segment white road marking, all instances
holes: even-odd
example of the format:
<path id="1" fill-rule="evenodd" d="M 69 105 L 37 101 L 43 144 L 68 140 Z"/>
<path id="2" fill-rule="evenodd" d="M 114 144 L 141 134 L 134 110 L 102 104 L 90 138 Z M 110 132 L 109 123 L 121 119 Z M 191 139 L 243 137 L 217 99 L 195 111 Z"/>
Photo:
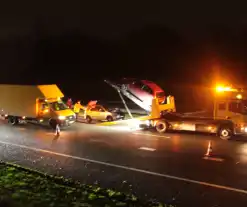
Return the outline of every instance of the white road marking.
<path id="1" fill-rule="evenodd" d="M 160 135 L 148 134 L 142 133 L 138 133 L 134 132 L 136 133 L 132 133 L 138 135 L 152 136 L 156 137 L 160 137 L 168 139 L 170 139 L 170 137 Z"/>
<path id="2" fill-rule="evenodd" d="M 189 179 L 181 177 L 174 176 L 166 174 L 159 173 L 141 169 L 130 167 L 114 164 L 101 161 L 94 160 L 66 154 L 51 151 L 28 146 L 11 143 L 2 141 L 0 141 L 2 144 L 14 146 L 30 150 L 38 152 L 46 153 L 56 155 L 58 156 L 70 158 L 93 163 L 117 168 L 145 174 L 150 175 L 176 180 L 205 186 L 220 189 L 231 191 L 239 193 L 246 194 L 247 196 L 247 190 L 240 189 L 227 186 L 219 185 L 206 182 Z"/>
<path id="3" fill-rule="evenodd" d="M 213 161 L 222 162 L 224 161 L 224 159 L 215 157 L 208 157 L 206 156 L 202 158 L 205 160 L 209 160 Z"/>
<path id="4" fill-rule="evenodd" d="M 141 150 L 151 151 L 155 151 L 157 149 L 145 147 L 139 147 L 141 148 L 137 148 Z"/>

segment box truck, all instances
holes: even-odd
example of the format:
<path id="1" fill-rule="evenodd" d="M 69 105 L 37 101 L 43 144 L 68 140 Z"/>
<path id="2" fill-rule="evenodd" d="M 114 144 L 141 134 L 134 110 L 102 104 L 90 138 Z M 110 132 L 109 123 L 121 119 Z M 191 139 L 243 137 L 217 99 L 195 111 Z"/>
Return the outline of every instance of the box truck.
<path id="1" fill-rule="evenodd" d="M 76 121 L 74 112 L 65 105 L 61 99 L 65 96 L 63 94 L 60 90 L 55 84 L 51 85 L 12 85 L 0 84 L 0 105 L 1 115 L 6 118 L 11 125 L 16 125 L 20 123 L 25 123 L 32 122 L 37 123 L 43 125 L 49 125 L 54 129 L 58 123 L 62 127 L 68 126 L 74 123 Z"/>

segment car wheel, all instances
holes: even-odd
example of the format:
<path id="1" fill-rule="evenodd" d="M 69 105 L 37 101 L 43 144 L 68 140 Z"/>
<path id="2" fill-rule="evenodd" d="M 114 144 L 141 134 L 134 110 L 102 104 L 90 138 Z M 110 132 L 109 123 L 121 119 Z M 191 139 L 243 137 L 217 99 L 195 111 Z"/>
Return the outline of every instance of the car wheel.
<path id="1" fill-rule="evenodd" d="M 167 123 L 164 121 L 158 121 L 155 126 L 156 131 L 160 133 L 165 133 L 166 132 L 168 127 L 167 128 Z"/>
<path id="2" fill-rule="evenodd" d="M 221 127 L 219 131 L 219 135 L 221 139 L 225 140 L 229 140 L 231 138 L 233 134 L 232 130 L 228 127 L 227 126 L 225 127 Z"/>
<path id="3" fill-rule="evenodd" d="M 89 115 L 88 117 L 87 115 L 86 120 L 87 123 L 91 123 L 92 121 L 92 119 Z"/>
<path id="4" fill-rule="evenodd" d="M 17 117 L 10 117 L 9 116 L 8 121 L 11 125 L 16 125 L 20 122 L 19 121 Z"/>
<path id="5" fill-rule="evenodd" d="M 113 121 L 113 117 L 111 116 L 107 116 L 107 118 L 106 118 L 108 122 L 112 122 Z"/>

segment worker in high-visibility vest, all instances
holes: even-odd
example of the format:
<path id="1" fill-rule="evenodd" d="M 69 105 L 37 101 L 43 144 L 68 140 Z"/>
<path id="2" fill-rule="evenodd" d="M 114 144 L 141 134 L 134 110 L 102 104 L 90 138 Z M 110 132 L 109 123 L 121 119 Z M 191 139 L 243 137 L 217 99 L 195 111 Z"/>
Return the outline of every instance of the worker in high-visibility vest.
<path id="1" fill-rule="evenodd" d="M 84 107 L 82 106 L 80 101 L 78 101 L 74 106 L 74 112 L 76 115 L 76 120 L 78 117 L 78 115 L 81 109 L 84 110 Z"/>

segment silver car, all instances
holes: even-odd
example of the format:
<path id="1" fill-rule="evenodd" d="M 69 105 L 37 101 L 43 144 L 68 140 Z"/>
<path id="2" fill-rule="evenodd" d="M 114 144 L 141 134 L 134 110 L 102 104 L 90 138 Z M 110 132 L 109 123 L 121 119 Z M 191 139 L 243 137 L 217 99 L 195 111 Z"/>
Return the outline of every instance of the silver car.
<path id="1" fill-rule="evenodd" d="M 120 112 L 121 111 L 108 110 L 102 106 L 100 105 L 95 105 L 97 106 L 90 107 L 85 110 L 84 115 L 85 120 L 86 118 L 87 123 L 91 123 L 93 121 L 91 120 L 104 121 L 108 121 L 110 122 L 115 120 L 124 119 L 124 113 Z"/>

